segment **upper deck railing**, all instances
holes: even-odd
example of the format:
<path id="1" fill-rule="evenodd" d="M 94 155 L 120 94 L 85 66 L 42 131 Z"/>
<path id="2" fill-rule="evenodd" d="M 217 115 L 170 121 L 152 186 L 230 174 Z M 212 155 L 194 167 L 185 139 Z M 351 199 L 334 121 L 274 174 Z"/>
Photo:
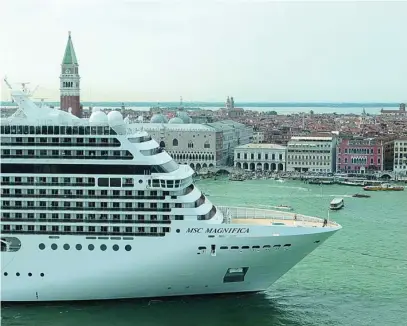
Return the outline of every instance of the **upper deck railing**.
<path id="1" fill-rule="evenodd" d="M 270 220 L 271 223 L 275 223 L 287 221 L 287 225 L 294 226 L 324 226 L 324 220 L 323 218 L 308 216 L 292 212 L 284 212 L 275 210 L 263 209 L 244 207 L 239 207 L 217 206 L 219 210 L 223 213 L 224 217 L 225 223 L 231 223 L 233 219 L 259 219 Z M 326 227 L 340 227 L 339 224 L 331 220 L 327 220 Z"/>

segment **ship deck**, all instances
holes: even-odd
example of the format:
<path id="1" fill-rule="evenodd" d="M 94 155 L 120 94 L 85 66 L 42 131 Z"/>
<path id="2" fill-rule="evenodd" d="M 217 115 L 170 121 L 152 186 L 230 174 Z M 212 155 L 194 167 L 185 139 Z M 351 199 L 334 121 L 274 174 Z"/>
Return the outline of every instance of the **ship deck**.
<path id="1" fill-rule="evenodd" d="M 225 216 L 225 220 L 227 223 L 236 224 L 265 225 L 284 225 L 290 227 L 322 227 L 325 223 L 323 218 L 307 216 L 293 212 L 284 212 L 276 210 L 263 209 L 239 207 L 234 207 L 220 206 L 219 208 Z M 330 228 L 334 228 L 336 229 L 342 227 L 338 224 L 330 219 L 325 227 Z"/>

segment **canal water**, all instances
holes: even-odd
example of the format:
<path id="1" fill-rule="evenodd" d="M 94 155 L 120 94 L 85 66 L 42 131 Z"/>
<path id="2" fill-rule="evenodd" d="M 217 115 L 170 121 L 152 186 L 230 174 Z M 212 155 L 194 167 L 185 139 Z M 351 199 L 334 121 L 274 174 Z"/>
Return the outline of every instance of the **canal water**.
<path id="1" fill-rule="evenodd" d="M 255 180 L 240 182 L 231 182 L 226 179 L 206 180 L 196 183 L 216 205 L 245 206 L 264 208 L 280 205 L 291 205 L 297 213 L 327 218 L 329 203 L 335 197 L 344 196 L 345 209 L 329 213 L 329 217 L 342 225 L 343 229 L 337 233 L 269 288 L 266 293 L 251 295 L 184 298 L 159 301 L 141 300 L 77 303 L 6 305 L 2 307 L 2 325 L 15 325 L 62 326 L 75 325 L 98 326 L 112 325 L 163 326 L 201 325 L 210 326 L 255 326 L 303 326 L 310 325 L 377 326 L 406 325 L 407 315 L 407 192 L 371 192 L 371 198 L 352 198 L 351 194 L 364 191 L 357 187 L 330 185 L 311 185 L 296 181 Z"/>

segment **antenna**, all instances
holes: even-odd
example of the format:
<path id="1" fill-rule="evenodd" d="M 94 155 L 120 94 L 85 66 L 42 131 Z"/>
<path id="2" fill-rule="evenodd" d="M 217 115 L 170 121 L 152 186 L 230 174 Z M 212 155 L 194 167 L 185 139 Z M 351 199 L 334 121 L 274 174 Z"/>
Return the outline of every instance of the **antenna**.
<path id="1" fill-rule="evenodd" d="M 3 79 L 6 84 L 11 91 L 12 88 L 7 79 L 7 76 L 5 76 L 4 79 Z"/>

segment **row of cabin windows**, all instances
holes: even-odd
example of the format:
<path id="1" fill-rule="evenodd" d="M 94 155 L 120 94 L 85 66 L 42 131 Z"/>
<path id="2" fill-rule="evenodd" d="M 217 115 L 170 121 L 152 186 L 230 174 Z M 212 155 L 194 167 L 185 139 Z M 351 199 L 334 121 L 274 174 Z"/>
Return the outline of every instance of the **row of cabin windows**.
<path id="1" fill-rule="evenodd" d="M 2 149 L 1 152 L 2 157 L 5 158 L 9 157 L 14 158 L 18 157 L 25 158 L 51 158 L 70 159 L 68 158 L 77 159 L 85 159 L 83 158 L 92 159 L 133 159 L 133 155 L 127 150 L 114 150 L 116 151 L 106 150 L 51 150 L 17 149 Z"/>
<path id="2" fill-rule="evenodd" d="M 31 189 L 13 188 L 8 188 L 2 187 L 1 190 L 2 196 L 9 197 L 31 197 L 36 196 L 41 197 L 42 195 L 45 199 L 47 197 L 64 196 L 65 198 L 72 197 L 84 198 L 84 196 L 89 197 L 94 197 L 109 198 L 109 197 L 126 199 L 126 197 L 132 197 L 128 199 L 135 197 L 143 197 L 155 199 L 159 199 L 171 195 L 172 199 L 176 199 L 178 195 L 182 195 L 185 193 L 177 193 L 166 191 L 155 191 L 157 190 L 149 191 L 115 190 L 97 190 L 89 189 L 91 190 L 76 189 L 41 189 L 35 188 Z"/>
<path id="3" fill-rule="evenodd" d="M 113 129 L 108 126 L 30 126 L 12 125 L 10 126 L 1 126 L 1 134 L 26 134 L 49 135 L 111 135 L 116 135 L 116 133 Z"/>
<path id="4" fill-rule="evenodd" d="M 117 147 L 121 145 L 120 141 L 115 138 L 91 138 L 77 137 L 73 138 L 43 137 L 2 137 L 1 142 L 2 145 L 13 145 L 36 146 L 88 146 L 101 147 L 110 146 Z"/>
<path id="5" fill-rule="evenodd" d="M 2 184 L 36 184 L 40 183 L 45 184 L 63 184 L 67 185 L 74 184 L 88 184 L 94 186 L 95 184 L 95 177 L 79 177 L 75 178 L 67 177 L 33 177 L 29 176 L 25 177 L 15 176 L 2 176 Z M 127 183 L 128 178 L 124 178 Z"/>
<path id="6" fill-rule="evenodd" d="M 260 248 L 260 246 L 240 246 L 242 247 L 236 246 L 230 246 L 230 249 L 250 249 L 259 250 Z M 273 248 L 275 249 L 279 249 L 282 247 L 287 248 L 291 247 L 291 243 L 287 243 L 284 245 L 274 245 Z M 271 245 L 265 245 L 264 244 L 263 249 L 268 249 L 272 248 Z M 200 246 L 202 247 L 198 247 L 198 250 L 206 250 L 206 247 L 204 246 Z M 220 246 L 220 249 L 229 249 L 229 247 L 227 246 Z"/>
<path id="7" fill-rule="evenodd" d="M 25 201 L 17 200 L 13 201 L 7 200 L 2 200 L 2 209 L 6 209 L 11 207 L 24 208 L 66 208 L 103 209 L 107 209 L 112 208 L 117 210 L 122 209 L 147 208 L 154 209 L 161 208 L 166 209 L 187 207 L 186 204 L 179 203 L 175 203 L 161 202 L 160 203 L 154 202 L 147 203 L 143 202 L 105 202 L 107 201 L 96 202 L 80 201 L 82 202 L 62 201 Z"/>
<path id="8" fill-rule="evenodd" d="M 245 249 L 249 249 L 258 250 L 262 247 L 258 245 L 253 245 L 255 246 L 240 246 L 242 247 L 236 246 L 230 246 L 230 248 L 227 246 L 220 246 L 220 249 L 225 250 L 229 249 L 236 250 L 241 249 L 239 250 Z M 266 249 L 271 249 L 272 247 L 275 249 L 280 249 L 281 247 L 286 248 L 288 248 L 292 246 L 291 244 L 284 244 L 283 246 L 279 244 L 277 244 L 272 246 L 270 245 L 263 245 L 262 248 L 268 250 Z M 205 246 L 201 246 L 197 248 L 199 249 L 197 250 L 204 251 L 208 248 Z"/>
<path id="9" fill-rule="evenodd" d="M 30 271 L 27 275 L 30 277 L 34 276 L 33 275 Z M 8 276 L 9 274 L 8 272 L 4 272 L 3 274 L 4 276 Z M 16 272 L 16 276 L 19 277 L 21 275 L 20 272 Z M 46 275 L 43 273 L 38 274 L 41 276 L 39 277 L 43 277 Z"/>
<path id="10" fill-rule="evenodd" d="M 171 199 L 177 199 L 177 196 L 182 196 L 190 193 L 195 188 L 191 184 L 190 186 L 179 191 L 175 192 L 154 190 L 150 191 L 132 190 L 95 190 L 91 189 L 87 190 L 79 189 L 60 189 L 22 188 L 11 188 L 1 187 L 1 192 L 2 196 L 7 197 L 44 197 L 42 198 L 64 196 L 64 198 L 81 198 L 85 197 L 98 198 L 107 198 L 138 199 L 151 199 L 164 200 L 165 196 L 171 196 Z M 127 185 L 132 185 L 132 180 L 127 180 L 125 179 L 123 184 L 124 188 Z M 1 184 L 8 184 L 8 181 Z M 32 183 L 27 183 L 31 185 Z"/>
<path id="11" fill-rule="evenodd" d="M 98 221 L 133 221 L 137 222 L 150 221 L 157 221 L 184 220 L 184 215 L 159 215 L 153 214 L 149 215 L 145 214 L 129 214 L 125 213 L 119 214 L 81 214 L 59 213 L 52 213 L 12 212 L 2 212 L 2 220 L 9 219 L 28 219 L 51 220 L 65 220 L 68 222 L 73 220 Z"/>
<path id="12" fill-rule="evenodd" d="M 95 245 L 89 243 L 87 247 L 89 251 L 93 251 L 95 249 Z M 58 245 L 56 243 L 52 243 L 50 247 L 53 251 L 58 249 Z M 70 250 L 71 248 L 72 247 L 68 244 L 66 243 L 61 247 L 65 250 Z M 114 251 L 118 251 L 121 247 L 117 244 L 113 244 L 112 249 Z M 79 251 L 83 249 L 82 244 L 75 244 L 75 249 Z M 128 244 L 124 246 L 125 251 L 129 251 L 128 252 L 132 250 L 132 246 Z M 44 243 L 40 243 L 38 247 L 39 247 L 40 250 L 44 250 L 46 249 L 46 245 Z M 106 251 L 108 247 L 104 244 L 103 244 L 101 245 L 100 246 L 100 250 L 105 251 Z"/>
<path id="13" fill-rule="evenodd" d="M 2 231 L 5 232 L 21 231 L 28 232 L 73 232 L 96 233 L 166 233 L 170 232 L 170 227 L 152 227 L 136 226 L 138 227 L 130 226 L 76 226 L 66 225 L 62 226 L 58 225 L 14 225 L 2 224 Z"/>
<path id="14" fill-rule="evenodd" d="M 97 196 L 104 197 L 122 197 L 149 196 L 154 197 L 170 195 L 170 191 L 136 191 L 128 190 L 124 191 L 118 190 L 99 190 L 65 189 L 32 189 L 10 188 L 6 188 L 2 187 L 1 191 L 3 196 L 14 195 L 21 196 L 25 195 L 32 196 L 76 196 L 81 197 L 86 196 L 93 197 Z"/>
<path id="15" fill-rule="evenodd" d="M 159 165 L 151 165 L 125 164 L 127 165 L 120 164 L 71 164 L 59 163 L 57 164 L 51 163 L 46 164 L 42 163 L 5 163 L 1 162 L 1 169 L 3 174 L 21 174 L 25 175 L 42 174 L 54 175 L 57 174 L 80 175 L 87 175 L 91 174 L 96 175 L 145 175 L 151 175 L 151 173 L 169 173 L 175 171 L 179 168 L 178 164 L 173 160 Z"/>
<path id="16" fill-rule="evenodd" d="M 95 186 L 95 178 L 91 177 L 86 178 L 82 177 L 73 178 L 67 177 L 33 177 L 29 176 L 25 177 L 16 176 L 12 177 L 7 176 L 3 176 L 1 180 L 1 185 L 42 185 L 40 184 L 49 185 L 64 185 L 66 186 L 78 184 L 84 186 Z M 98 187 L 103 185 L 108 186 L 110 185 L 116 187 L 133 187 L 135 183 L 135 178 L 98 178 Z M 149 180 L 149 185 L 155 187 L 166 186 L 171 187 L 175 185 L 176 187 L 189 185 L 187 184 L 191 182 L 191 178 L 187 178 L 182 180 L 168 180 L 169 182 L 163 182 L 162 184 L 160 179 Z M 191 184 L 183 190 L 175 192 L 171 192 L 171 195 L 183 195 L 188 193 L 193 190 L 193 186 Z M 124 189 L 125 193 L 117 194 L 118 195 L 133 196 L 135 195 Z M 170 191 L 163 191 L 164 195 L 170 195 Z M 143 179 L 138 179 L 139 184 L 143 183 Z M 139 191 L 137 196 L 143 196 L 143 194 Z M 63 193 L 66 195 L 72 195 L 72 193 Z M 157 193 L 157 191 L 150 191 L 153 193 Z M 67 192 L 71 190 L 63 190 Z M 91 195 L 94 196 L 95 192 Z M 188 188 L 192 186 L 192 189 Z M 91 191 L 95 190 L 88 190 Z"/>

